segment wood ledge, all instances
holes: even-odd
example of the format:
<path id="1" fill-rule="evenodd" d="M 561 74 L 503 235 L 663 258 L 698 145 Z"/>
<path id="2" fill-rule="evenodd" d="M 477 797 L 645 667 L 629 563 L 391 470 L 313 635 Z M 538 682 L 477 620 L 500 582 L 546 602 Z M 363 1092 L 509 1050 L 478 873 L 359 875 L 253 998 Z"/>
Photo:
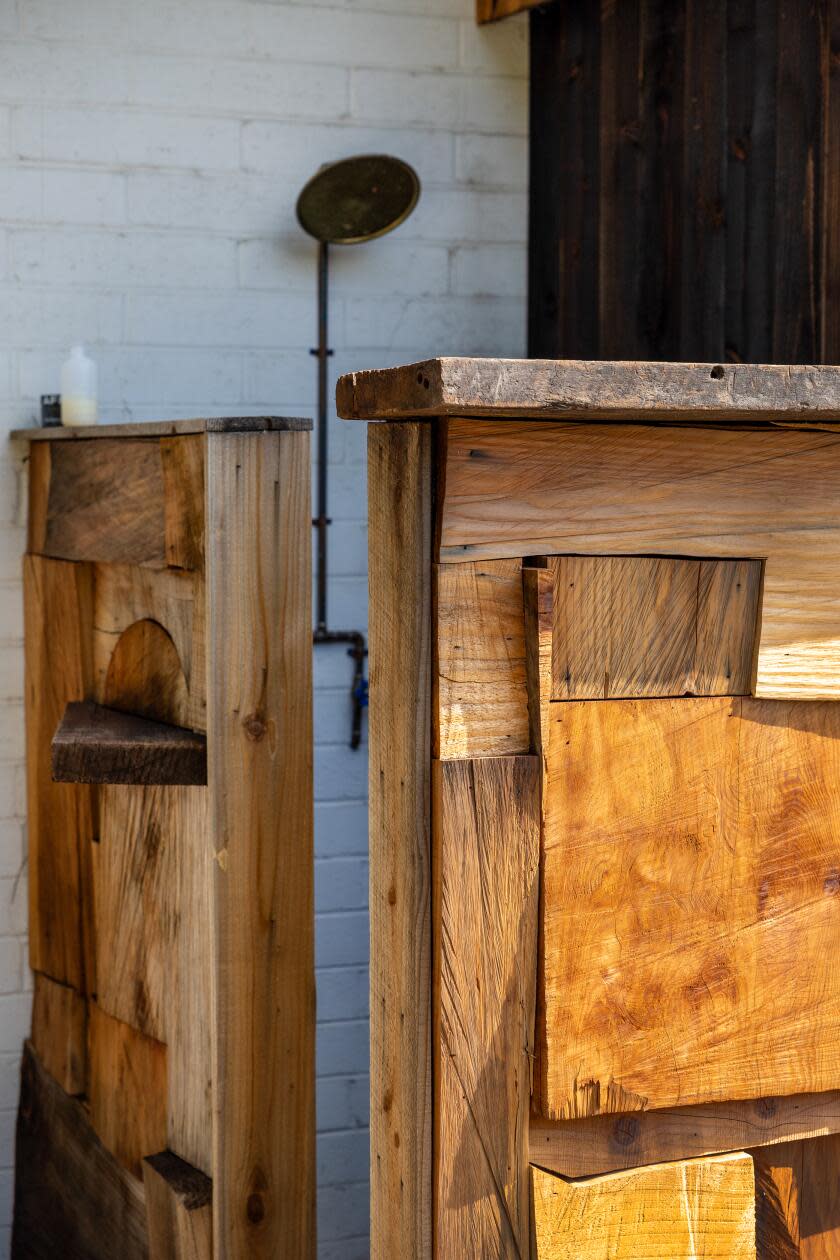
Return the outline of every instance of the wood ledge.
<path id="1" fill-rule="evenodd" d="M 204 785 L 207 781 L 206 737 L 188 730 L 87 702 L 69 702 L 52 742 L 52 774 L 54 782 L 141 785 Z"/>
<path id="2" fill-rule="evenodd" d="M 801 366 L 463 358 L 439 358 L 392 368 L 347 374 L 338 380 L 336 398 L 339 417 L 360 420 L 406 420 L 442 416 L 480 416 L 507 420 L 521 418 L 670 423 L 754 423 L 762 425 L 825 422 L 840 424 L 840 368 L 833 366 Z"/>

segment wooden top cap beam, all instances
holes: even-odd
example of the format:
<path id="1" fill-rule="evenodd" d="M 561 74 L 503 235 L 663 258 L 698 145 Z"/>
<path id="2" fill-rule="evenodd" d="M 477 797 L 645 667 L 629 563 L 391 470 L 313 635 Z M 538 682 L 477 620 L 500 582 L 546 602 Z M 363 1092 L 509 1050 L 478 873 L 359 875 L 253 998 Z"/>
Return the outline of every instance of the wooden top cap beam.
<path id="1" fill-rule="evenodd" d="M 20 428 L 12 431 L 11 438 L 29 441 L 59 441 L 122 437 L 139 437 L 160 438 L 199 433 L 259 433 L 283 431 L 310 431 L 314 425 L 311 419 L 295 417 L 265 416 L 231 416 L 134 423 Z"/>
<path id="2" fill-rule="evenodd" d="M 797 366 L 459 358 L 439 358 L 383 370 L 352 373 L 339 378 L 336 395 L 338 412 L 344 419 L 401 420 L 434 416 L 480 416 L 507 419 L 528 418 L 610 421 L 644 420 L 663 423 L 789 423 L 840 422 L 840 368 L 829 366 Z"/>
<path id="3" fill-rule="evenodd" d="M 89 702 L 69 703 L 52 741 L 52 774 L 55 782 L 114 784 L 204 785 L 207 781 L 206 737 L 188 730 L 111 709 Z"/>

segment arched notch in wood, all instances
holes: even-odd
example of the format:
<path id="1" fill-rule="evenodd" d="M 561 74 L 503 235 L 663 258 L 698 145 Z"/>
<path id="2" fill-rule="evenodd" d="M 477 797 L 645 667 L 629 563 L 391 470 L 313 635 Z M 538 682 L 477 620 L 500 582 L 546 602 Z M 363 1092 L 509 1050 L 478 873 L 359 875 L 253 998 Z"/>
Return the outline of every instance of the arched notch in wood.
<path id="1" fill-rule="evenodd" d="M 87 701 L 69 703 L 52 741 L 52 778 L 57 782 L 142 785 L 205 785 L 207 781 L 206 737 L 189 730 L 114 710 Z"/>

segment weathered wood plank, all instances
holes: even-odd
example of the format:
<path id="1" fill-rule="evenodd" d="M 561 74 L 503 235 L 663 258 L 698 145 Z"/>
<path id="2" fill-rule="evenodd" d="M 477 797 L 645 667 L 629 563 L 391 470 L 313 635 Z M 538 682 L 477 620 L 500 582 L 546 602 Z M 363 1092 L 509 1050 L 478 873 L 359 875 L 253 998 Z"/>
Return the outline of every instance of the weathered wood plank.
<path id="1" fill-rule="evenodd" d="M 212 1260 L 212 1183 L 209 1177 L 167 1150 L 143 1160 L 143 1172 L 150 1251 L 155 1260 Z"/>
<path id="2" fill-rule="evenodd" d="M 165 1146 L 167 1139 L 167 1053 L 166 1046 L 107 1014 L 92 1000 L 88 1009 L 89 1100 L 91 1123 L 109 1152 L 137 1177 L 141 1176 L 141 1159 Z"/>
<path id="3" fill-rule="evenodd" d="M 667 1164 L 575 1182 L 532 1168 L 533 1220 L 532 1256 L 537 1260 L 656 1260 L 662 1257 L 701 1257 L 705 1260 L 756 1260 L 755 1209 L 755 1178 L 753 1160 L 745 1153 L 700 1160 Z"/>
<path id="4" fill-rule="evenodd" d="M 205 440 L 201 435 L 162 439 L 160 444 L 164 486 L 165 547 L 167 565 L 188 570 L 203 569 L 204 558 L 205 496 L 204 482 Z"/>
<path id="5" fill-rule="evenodd" d="M 773 1097 L 551 1122 L 532 1116 L 530 1128 L 530 1160 L 552 1172 L 575 1178 L 673 1160 L 698 1157 L 840 1133 L 840 1090 L 821 1093 Z"/>
<path id="6" fill-rule="evenodd" d="M 91 574 L 89 567 L 27 555 L 24 561 L 25 676 L 25 704 L 26 712 L 30 962 L 34 969 L 83 993 L 92 981 L 92 953 L 85 948 L 85 923 L 81 908 L 87 869 L 87 850 L 93 835 L 93 818 L 90 788 L 53 783 L 51 769 L 51 740 L 68 702 L 85 698 L 91 679 L 90 641 L 93 611 Z"/>
<path id="7" fill-rule="evenodd" d="M 522 417 L 624 421 L 643 418 L 649 422 L 713 422 L 840 421 L 840 368 L 831 366 L 784 366 L 542 359 L 439 358 L 393 368 L 347 374 L 339 379 L 336 396 L 338 412 L 344 419 L 397 420 L 428 416 L 487 416 L 503 422 Z"/>
<path id="8" fill-rule="evenodd" d="M 673 428 L 452 421 L 448 426 L 445 490 L 440 525 L 442 561 L 554 553 L 688 556 L 716 559 L 764 558 L 763 593 L 756 670 L 756 694 L 768 697 L 831 698 L 840 695 L 840 638 L 835 590 L 840 582 L 840 534 L 835 507 L 840 477 L 840 434 L 775 431 L 760 436 L 733 430 L 706 429 L 702 433 Z"/>
<path id="9" fill-rule="evenodd" d="M 539 759 L 531 756 L 436 762 L 433 766 L 433 852 L 434 1030 L 436 1097 L 435 1150 L 435 1234 L 437 1255 L 519 1257 L 527 1252 L 529 1235 L 528 1134 L 536 984 L 539 877 Z"/>
<path id="10" fill-rule="evenodd" d="M 428 427 L 408 424 L 368 431 L 369 480 L 370 690 L 370 788 L 371 1258 L 387 1260 L 399 1256 L 430 1260 L 432 1253 L 432 1117 L 430 785 L 431 703 L 431 552 L 432 436 Z"/>
<path id="11" fill-rule="evenodd" d="M 298 431 L 310 431 L 314 425 L 310 418 L 268 416 L 232 416 L 137 422 L 122 424 L 103 424 L 71 427 L 23 428 L 11 431 L 13 439 L 43 444 L 59 442 L 120 438 L 161 438 L 210 433 L 252 433 Z"/>
<path id="12" fill-rule="evenodd" d="M 81 442 L 56 442 L 50 446 L 50 476 L 43 541 L 39 553 L 67 560 L 143 564 L 165 566 L 164 492 L 160 443 L 149 439 L 124 438 L 92 444 Z"/>
<path id="13" fill-rule="evenodd" d="M 315 1256 L 314 1000 L 312 826 L 311 640 L 309 438 L 301 432 L 257 435 L 214 434 L 207 439 L 207 599 L 215 630 L 208 654 L 208 750 L 213 773 L 208 788 L 208 832 L 212 848 L 215 945 L 213 986 L 215 1015 L 213 1209 L 214 1248 L 222 1255 L 274 1256 L 279 1238 L 290 1255 Z"/>
<path id="14" fill-rule="evenodd" d="M 75 1260 L 146 1260 L 148 1253 L 142 1184 L 119 1164 L 98 1138 L 81 1103 L 64 1092 L 39 1061 L 30 1043 L 24 1050 L 16 1142 L 16 1168 L 12 1255 L 15 1260 L 55 1260 L 56 1255 Z"/>
<path id="15" fill-rule="evenodd" d="M 840 705 L 769 702 L 746 699 L 639 700 L 552 705 L 545 815 L 544 924 L 545 1021 L 539 1035 L 541 1114 L 554 1119 L 832 1089 L 840 1072 L 840 1046 L 834 1033 L 840 1012 L 840 987 L 833 944 L 840 851 Z"/>
<path id="16" fill-rule="evenodd" d="M 200 788 L 128 787 L 108 786 L 100 791 L 99 844 L 93 846 L 94 894 L 97 953 L 99 961 L 97 1000 L 102 1010 L 167 1046 L 168 1145 L 183 1158 L 209 1175 L 212 1167 L 210 988 L 212 936 L 210 852 L 206 837 L 206 792 Z"/>
<path id="17" fill-rule="evenodd" d="M 54 981 L 36 972 L 34 976 L 34 985 L 31 1042 L 43 1067 L 69 1095 L 83 1095 L 86 1090 L 86 1029 L 87 1015 L 85 998 L 71 987 Z"/>
<path id="18" fill-rule="evenodd" d="M 206 730 L 206 601 L 203 573 L 125 565 L 94 565 L 94 699 L 106 705 L 114 693 L 114 685 L 108 681 L 113 656 L 121 637 L 134 623 L 145 620 L 159 623 L 174 642 L 186 684 L 187 694 L 185 701 L 180 685 L 158 698 L 158 713 L 151 710 L 145 714 L 199 731 Z M 126 708 L 120 702 L 115 707 Z"/>
<path id="19" fill-rule="evenodd" d="M 84 701 L 69 703 L 52 740 L 52 772 L 54 781 L 64 783 L 198 785 L 207 783 L 207 754 L 205 736 L 184 729 Z"/>
<path id="20" fill-rule="evenodd" d="M 435 567 L 436 645 L 434 677 L 434 754 L 442 759 L 477 756 L 527 753 L 529 749 L 522 576 L 522 564 L 519 559 Z"/>
<path id="21" fill-rule="evenodd" d="M 554 582 L 554 616 L 551 700 L 657 696 L 746 694 L 750 691 L 761 574 L 761 561 L 697 561 L 655 557 L 606 557 L 560 556 L 546 561 Z"/>

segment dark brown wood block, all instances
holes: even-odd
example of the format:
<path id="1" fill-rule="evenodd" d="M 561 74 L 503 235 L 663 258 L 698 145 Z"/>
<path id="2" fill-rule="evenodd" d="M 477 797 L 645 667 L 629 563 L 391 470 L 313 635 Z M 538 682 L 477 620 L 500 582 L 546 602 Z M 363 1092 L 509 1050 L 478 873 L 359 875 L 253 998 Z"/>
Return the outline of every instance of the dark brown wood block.
<path id="1" fill-rule="evenodd" d="M 16 1142 L 15 1218 L 12 1242 L 13 1260 L 101 1260 L 145 1260 L 148 1255 L 142 1183 L 121 1166 L 96 1135 L 83 1104 L 66 1094 L 45 1070 L 28 1042 L 24 1052 Z"/>
<path id="2" fill-rule="evenodd" d="M 206 740 L 203 735 L 87 702 L 75 702 L 68 705 L 52 743 L 52 771 L 54 781 L 68 783 L 190 785 L 207 784 Z"/>

